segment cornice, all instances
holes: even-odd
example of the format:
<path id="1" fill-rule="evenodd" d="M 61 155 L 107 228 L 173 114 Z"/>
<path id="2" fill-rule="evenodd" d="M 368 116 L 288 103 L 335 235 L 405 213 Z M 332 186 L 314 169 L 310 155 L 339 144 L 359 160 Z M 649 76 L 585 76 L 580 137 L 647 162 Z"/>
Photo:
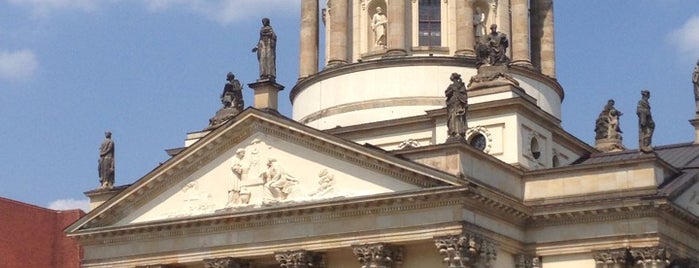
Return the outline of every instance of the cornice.
<path id="1" fill-rule="evenodd" d="M 354 63 L 350 63 L 325 69 L 301 80 L 293 87 L 290 93 L 290 101 L 294 104 L 295 97 L 309 85 L 334 77 L 351 73 L 376 69 L 396 67 L 421 66 L 450 66 L 471 68 L 475 68 L 476 61 L 474 57 L 441 57 L 419 56 L 407 56 L 409 57 L 385 58 Z M 563 101 L 564 95 L 564 90 L 557 80 L 531 69 L 517 66 L 510 66 L 512 73 L 530 78 L 547 85 L 555 91 Z"/>
<path id="2" fill-rule="evenodd" d="M 384 215 L 414 210 L 456 205 L 461 205 L 464 193 L 471 190 L 467 188 L 440 187 L 435 189 L 422 190 L 415 192 L 385 194 L 376 196 L 347 199 L 341 197 L 318 203 L 297 203 L 291 202 L 285 205 L 245 210 L 221 210 L 212 215 L 170 219 L 119 226 L 98 227 L 72 232 L 67 235 L 77 238 L 85 245 L 97 243 L 117 243 L 205 233 L 214 233 L 279 224 L 298 223 L 329 220 L 366 215 Z"/>

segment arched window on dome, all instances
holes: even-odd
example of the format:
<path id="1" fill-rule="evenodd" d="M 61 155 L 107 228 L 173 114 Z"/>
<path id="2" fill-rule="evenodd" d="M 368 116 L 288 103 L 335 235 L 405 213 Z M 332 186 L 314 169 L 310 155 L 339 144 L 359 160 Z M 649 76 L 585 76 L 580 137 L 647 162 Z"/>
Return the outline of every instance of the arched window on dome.
<path id="1" fill-rule="evenodd" d="M 419 46 L 441 46 L 441 5 L 440 0 L 420 0 L 418 7 L 418 38 Z"/>

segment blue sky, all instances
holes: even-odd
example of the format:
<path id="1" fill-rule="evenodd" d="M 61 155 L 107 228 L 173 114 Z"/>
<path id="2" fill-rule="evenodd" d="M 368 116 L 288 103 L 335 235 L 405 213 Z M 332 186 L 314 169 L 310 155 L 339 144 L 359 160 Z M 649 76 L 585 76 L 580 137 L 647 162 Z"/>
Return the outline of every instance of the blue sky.
<path id="1" fill-rule="evenodd" d="M 253 82 L 258 74 L 255 54 L 250 51 L 257 41 L 261 17 L 269 17 L 278 37 L 278 81 L 287 87 L 280 98 L 281 112 L 290 116 L 288 94 L 298 75 L 298 50 L 299 0 L 0 0 L 0 196 L 42 206 L 65 208 L 84 203 L 83 192 L 98 187 L 97 168 L 98 149 L 105 130 L 111 130 L 116 143 L 117 185 L 132 183 L 168 158 L 164 150 L 182 146 L 186 133 L 204 129 L 220 105 L 218 98 L 228 71 L 234 72 L 243 84 Z M 608 99 L 615 99 L 619 110 L 625 113 L 621 120 L 625 146 L 637 149 L 636 105 L 642 89 L 650 89 L 653 114 L 657 125 L 653 144 L 658 145 L 693 141 L 694 131 L 687 121 L 694 116 L 691 73 L 699 57 L 699 4 L 694 0 L 593 0 L 579 1 L 555 1 L 557 78 L 567 93 L 563 104 L 563 127 L 587 143 L 594 143 L 594 120 Z M 247 87 L 244 94 L 247 107 L 252 104 L 251 93 Z"/>

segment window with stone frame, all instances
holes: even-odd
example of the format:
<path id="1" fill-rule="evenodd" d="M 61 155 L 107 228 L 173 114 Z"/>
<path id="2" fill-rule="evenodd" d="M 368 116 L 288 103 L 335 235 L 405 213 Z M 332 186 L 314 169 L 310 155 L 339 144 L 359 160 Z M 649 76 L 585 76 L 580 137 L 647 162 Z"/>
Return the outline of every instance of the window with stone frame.
<path id="1" fill-rule="evenodd" d="M 420 0 L 418 7 L 418 46 L 441 46 L 441 5 L 440 0 Z"/>

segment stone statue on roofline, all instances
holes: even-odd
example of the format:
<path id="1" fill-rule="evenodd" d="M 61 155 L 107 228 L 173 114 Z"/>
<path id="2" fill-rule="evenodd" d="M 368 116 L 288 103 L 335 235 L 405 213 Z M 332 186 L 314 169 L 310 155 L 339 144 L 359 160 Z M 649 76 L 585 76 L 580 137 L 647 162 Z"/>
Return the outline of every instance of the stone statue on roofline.
<path id="1" fill-rule="evenodd" d="M 100 147 L 100 155 L 98 161 L 98 171 L 100 184 L 102 189 L 109 189 L 113 188 L 115 179 L 115 174 L 114 143 L 112 139 L 111 140 L 112 133 L 106 130 L 105 134 L 105 138 Z"/>
<path id="2" fill-rule="evenodd" d="M 614 107 L 615 101 L 610 99 L 598 116 L 595 126 L 595 148 L 604 152 L 609 152 L 625 150 L 625 148 L 622 144 L 622 139 L 619 121 L 620 117 L 623 113 L 619 111 Z"/>
<path id="3" fill-rule="evenodd" d="M 696 113 L 699 114 L 699 60 L 698 60 L 694 70 L 693 72 L 692 79 L 694 91 L 694 95 L 696 107 Z"/>
<path id="4" fill-rule="evenodd" d="M 259 64 L 259 68 L 260 76 L 258 80 L 270 80 L 274 81 L 276 77 L 276 47 L 277 37 L 274 31 L 270 25 L 270 21 L 269 18 L 263 18 L 262 21 L 263 26 L 260 30 L 260 37 L 257 45 L 252 50 L 252 52 L 256 52 Z"/>
<path id="5" fill-rule="evenodd" d="M 637 107 L 638 122 L 639 128 L 639 151 L 645 153 L 650 153 L 654 151 L 651 145 L 652 138 L 655 127 L 655 124 L 652 118 L 651 112 L 651 108 L 649 103 L 650 93 L 648 90 L 641 90 L 642 97 L 639 101 Z"/>
<path id="6" fill-rule="evenodd" d="M 447 142 L 465 142 L 465 134 L 467 127 L 466 116 L 468 105 L 467 89 L 461 78 L 461 75 L 457 73 L 452 73 L 450 79 L 452 82 L 445 91 L 447 112 L 447 121 L 448 135 Z"/>
<path id="7" fill-rule="evenodd" d="M 244 103 L 241 83 L 237 80 L 232 72 L 227 73 L 227 82 L 224 86 L 223 92 L 221 94 L 220 99 L 223 106 L 216 113 L 216 115 L 209 120 L 209 124 L 207 130 L 216 128 L 240 113 L 244 108 Z"/>

